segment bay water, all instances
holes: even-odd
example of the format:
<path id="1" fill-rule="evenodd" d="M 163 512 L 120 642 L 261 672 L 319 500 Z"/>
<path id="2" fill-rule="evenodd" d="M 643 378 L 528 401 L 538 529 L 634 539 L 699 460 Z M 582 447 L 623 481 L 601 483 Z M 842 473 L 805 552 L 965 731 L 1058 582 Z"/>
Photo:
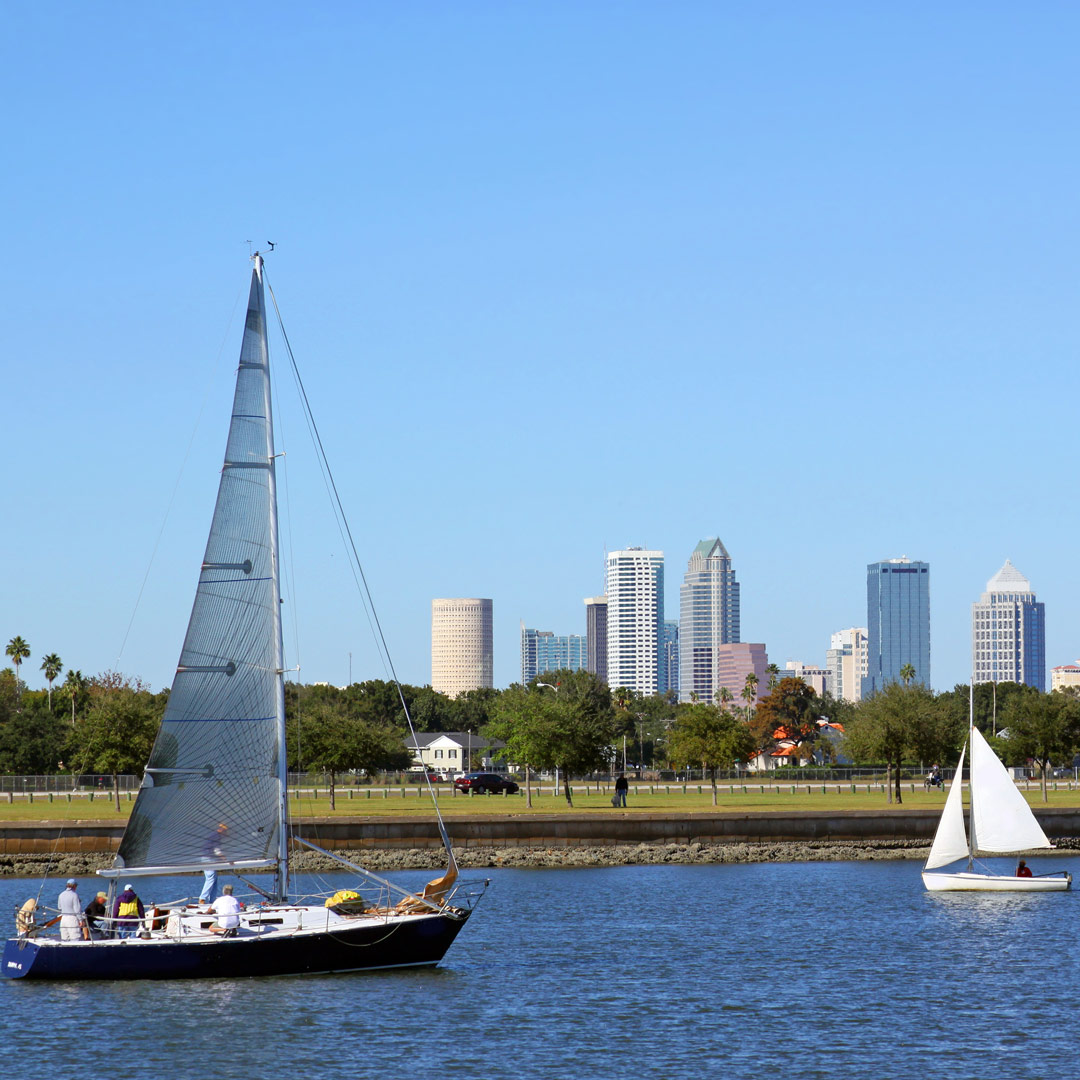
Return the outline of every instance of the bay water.
<path id="1" fill-rule="evenodd" d="M 294 1078 L 427 1076 L 474 1078 L 675 1080 L 690 1077 L 912 1077 L 928 1072 L 959 1078 L 1030 1078 L 1079 1073 L 1074 1024 L 1078 980 L 1072 938 L 1079 910 L 1076 892 L 1038 896 L 925 893 L 915 861 L 488 870 L 492 886 L 439 969 L 350 975 L 228 981 L 60 983 L 0 981 L 0 1032 L 7 1072 L 16 1077 Z M 38 889 L 37 881 L 0 878 L 0 910 L 6 937 L 15 907 Z M 182 894 L 177 884 L 149 878 L 139 884 L 143 898 L 162 901 Z M 347 884 L 347 876 L 333 874 L 298 880 L 300 890 Z M 394 880 L 415 887 L 431 873 L 394 874 Z M 97 879 L 79 880 L 84 904 L 96 890 Z M 63 882 L 50 882 L 44 899 L 52 905 Z M 1066 866 L 1048 857 L 1035 871 Z"/>

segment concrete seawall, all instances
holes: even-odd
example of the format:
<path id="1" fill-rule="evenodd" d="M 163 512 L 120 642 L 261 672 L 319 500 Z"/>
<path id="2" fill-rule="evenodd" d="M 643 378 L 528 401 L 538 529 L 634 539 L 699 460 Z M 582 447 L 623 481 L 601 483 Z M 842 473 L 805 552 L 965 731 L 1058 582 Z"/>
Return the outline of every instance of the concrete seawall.
<path id="1" fill-rule="evenodd" d="M 899 809 L 880 812 L 871 810 L 737 813 L 642 814 L 617 812 L 575 815 L 541 814 L 447 818 L 446 825 L 454 845 L 464 851 L 474 848 L 558 848 L 686 844 L 760 843 L 812 841 L 915 841 L 930 843 L 940 815 L 938 810 Z M 385 850 L 440 848 L 441 842 L 435 820 L 404 817 L 302 819 L 294 824 L 299 835 L 328 849 Z M 102 821 L 47 822 L 0 825 L 0 855 L 111 854 L 117 850 L 124 825 Z M 1036 809 L 1036 815 L 1050 839 L 1080 836 L 1080 808 L 1072 809 Z"/>

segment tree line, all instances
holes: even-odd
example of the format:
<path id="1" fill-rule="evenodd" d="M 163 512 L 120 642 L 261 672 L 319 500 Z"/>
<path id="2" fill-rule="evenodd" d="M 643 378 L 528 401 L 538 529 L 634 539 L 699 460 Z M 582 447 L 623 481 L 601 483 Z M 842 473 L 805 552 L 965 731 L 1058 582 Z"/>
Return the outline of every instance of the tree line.
<path id="1" fill-rule="evenodd" d="M 399 771 L 411 766 L 406 710 L 416 732 L 461 731 L 506 744 L 501 756 L 526 773 L 526 795 L 531 803 L 530 772 L 559 772 L 568 804 L 572 802 L 570 777 L 615 770 L 621 760 L 638 769 L 702 769 L 711 781 L 715 803 L 718 772 L 765 761 L 781 750 L 789 764 L 852 762 L 886 767 L 888 800 L 902 801 L 901 775 L 912 768 L 955 764 L 967 733 L 969 687 L 936 694 L 915 681 L 913 668 L 901 671 L 901 681 L 855 705 L 818 694 L 799 678 L 784 678 L 770 665 L 767 692 L 759 698 L 757 677 L 751 673 L 738 696 L 723 688 L 712 701 L 677 702 L 675 693 L 646 696 L 609 686 L 590 672 L 561 670 L 503 690 L 477 689 L 453 699 L 430 688 L 371 679 L 348 686 L 285 684 L 289 769 L 325 772 L 333 794 L 341 774 Z M 143 771 L 170 692 L 153 692 L 139 680 L 110 671 L 90 678 L 72 670 L 55 693 L 53 684 L 64 669 L 59 657 L 50 653 L 41 664 L 48 686 L 43 692 L 26 689 L 19 668 L 31 653 L 26 642 L 17 636 L 6 647 L 14 666 L 0 671 L 0 774 L 98 774 L 111 776 L 118 800 L 118 775 Z M 1052 765 L 1069 762 L 1080 747 L 1080 699 L 1072 692 L 1043 693 L 1018 683 L 980 684 L 973 692 L 973 720 L 1008 766 L 1032 763 L 1044 780 Z"/>

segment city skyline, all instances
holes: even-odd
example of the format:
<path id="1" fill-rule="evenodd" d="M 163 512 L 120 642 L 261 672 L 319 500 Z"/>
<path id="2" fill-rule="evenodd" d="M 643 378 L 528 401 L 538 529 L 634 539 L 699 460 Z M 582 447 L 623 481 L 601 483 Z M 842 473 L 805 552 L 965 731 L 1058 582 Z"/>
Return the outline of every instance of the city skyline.
<path id="1" fill-rule="evenodd" d="M 16 208 L 5 236 L 4 527 L 0 532 L 0 634 L 29 641 L 26 682 L 43 686 L 40 658 L 53 651 L 87 675 L 114 669 L 166 687 L 175 673 L 217 488 L 252 248 L 276 244 L 266 263 L 398 676 L 417 685 L 429 679 L 431 597 L 493 596 L 496 685 L 518 677 L 517 623 L 581 633 L 581 598 L 601 593 L 604 553 L 631 541 L 667 552 L 675 571 L 702 535 L 719 535 L 737 560 L 743 641 L 766 642 L 774 662 L 821 662 L 831 632 L 865 624 L 865 564 L 911 550 L 934 567 L 933 686 L 947 690 L 970 676 L 971 603 L 1006 556 L 1022 567 L 1047 605 L 1046 665 L 1071 664 L 1080 653 L 1080 584 L 1072 570 L 1073 507 L 1060 493 L 1076 448 L 1071 395 L 1080 331 L 1072 317 L 1080 223 L 1071 212 L 1080 160 L 1071 106 L 1080 89 L 1072 44 L 1080 33 L 1080 10 L 940 5 L 920 11 L 850 5 L 674 5 L 576 6 L 360 5 L 289 10 L 271 1 L 243 32 L 246 57 L 290 57 L 270 73 L 238 58 L 236 10 L 197 4 L 192 19 L 150 7 L 136 19 L 95 7 L 13 7 L 2 75 L 9 96 L 7 204 Z M 304 682 L 389 677 L 349 574 L 279 338 L 274 336 L 286 664 Z M 1032 420 L 1015 450 L 994 459 L 994 490 L 1009 492 L 1008 513 L 989 515 L 981 449 L 1005 385 L 1016 389 Z M 286 154 L 260 154 L 238 134 L 237 116 L 263 117 Z M 881 446 L 903 462 L 906 484 L 882 484 Z M 559 449 L 586 473 L 539 474 Z M 680 615 L 670 580 L 664 619 Z"/>

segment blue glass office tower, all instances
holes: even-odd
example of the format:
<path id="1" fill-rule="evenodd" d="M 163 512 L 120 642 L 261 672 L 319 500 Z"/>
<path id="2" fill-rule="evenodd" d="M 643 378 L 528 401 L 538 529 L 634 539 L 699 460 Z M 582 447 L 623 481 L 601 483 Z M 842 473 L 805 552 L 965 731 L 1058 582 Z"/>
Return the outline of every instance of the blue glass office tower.
<path id="1" fill-rule="evenodd" d="M 931 683 L 930 652 L 929 565 L 902 557 L 867 565 L 867 672 L 862 685 L 862 698 L 879 691 L 891 683 L 899 682 L 901 669 L 910 664 L 915 670 L 914 681 L 929 687 Z"/>
<path id="2" fill-rule="evenodd" d="M 587 658 L 586 637 L 579 635 L 556 635 L 549 631 L 539 631 L 525 627 L 522 622 L 521 627 L 522 684 L 527 685 L 532 679 L 549 672 L 565 669 L 574 671 L 587 669 Z"/>
<path id="3" fill-rule="evenodd" d="M 662 646 L 664 654 L 661 666 L 663 674 L 663 683 L 658 692 L 664 695 L 670 691 L 678 692 L 679 684 L 679 660 L 680 654 L 679 631 L 679 620 L 664 620 Z"/>

